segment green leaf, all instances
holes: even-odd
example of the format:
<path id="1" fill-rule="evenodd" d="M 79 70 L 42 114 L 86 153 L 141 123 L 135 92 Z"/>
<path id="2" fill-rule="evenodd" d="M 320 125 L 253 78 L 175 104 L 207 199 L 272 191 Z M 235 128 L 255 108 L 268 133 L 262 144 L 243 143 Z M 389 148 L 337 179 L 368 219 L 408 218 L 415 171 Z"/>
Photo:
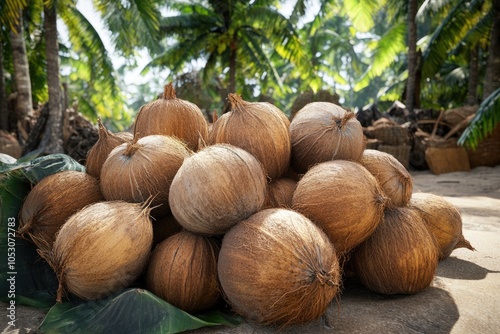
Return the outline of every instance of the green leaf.
<path id="1" fill-rule="evenodd" d="M 140 289 L 126 289 L 107 298 L 93 301 L 76 301 L 57 304 L 50 309 L 39 330 L 47 334 L 69 331 L 73 333 L 138 333 L 159 334 L 178 333 L 203 327 L 220 325 L 233 326 L 240 324 L 243 319 L 218 311 L 210 311 L 198 317 L 189 314 L 173 306 L 146 290 Z"/>
<path id="2" fill-rule="evenodd" d="M 499 88 L 487 97 L 480 105 L 474 117 L 471 121 L 468 126 L 457 141 L 459 145 L 466 145 L 475 150 L 481 141 L 492 133 L 495 128 L 500 122 L 500 88 Z"/>
<path id="3" fill-rule="evenodd" d="M 54 174 L 61 171 L 70 170 L 85 172 L 85 167 L 80 164 L 68 155 L 62 154 L 53 154 L 51 155 L 44 156 L 28 161 L 22 161 L 15 164 L 10 164 L 0 163 L 0 175 L 3 174 L 19 171 L 21 175 L 17 175 L 21 180 L 30 182 L 33 184 L 37 183 L 46 176 Z"/>

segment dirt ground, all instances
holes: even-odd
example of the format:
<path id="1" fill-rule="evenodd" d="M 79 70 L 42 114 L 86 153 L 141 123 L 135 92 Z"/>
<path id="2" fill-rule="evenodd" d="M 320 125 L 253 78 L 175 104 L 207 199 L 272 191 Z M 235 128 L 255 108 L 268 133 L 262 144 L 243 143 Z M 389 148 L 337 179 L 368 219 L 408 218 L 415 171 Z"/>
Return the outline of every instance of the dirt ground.
<path id="1" fill-rule="evenodd" d="M 436 275 L 430 287 L 414 295 L 389 297 L 371 293 L 357 283 L 347 283 L 337 302 L 332 305 L 321 319 L 306 325 L 283 329 L 267 327 L 246 323 L 234 328 L 224 327 L 203 328 L 190 333 L 225 333 L 229 334 L 264 333 L 335 333 L 339 334 L 366 333 L 439 333 L 468 334 L 472 333 L 491 334 L 499 333 L 500 323 L 500 166 L 493 167 L 478 167 L 468 172 L 458 172 L 439 175 L 433 175 L 429 171 L 412 172 L 414 183 L 414 192 L 430 192 L 444 196 L 461 210 L 463 221 L 463 235 L 476 248 L 474 252 L 464 249 L 456 249 L 450 257 L 440 262 Z M 2 333 L 35 333 L 39 324 L 43 321 L 44 313 L 35 309 L 18 306 L 16 328 L 8 327 L 4 316 L 0 322 Z M 4 311 L 6 304 L 0 305 Z"/>

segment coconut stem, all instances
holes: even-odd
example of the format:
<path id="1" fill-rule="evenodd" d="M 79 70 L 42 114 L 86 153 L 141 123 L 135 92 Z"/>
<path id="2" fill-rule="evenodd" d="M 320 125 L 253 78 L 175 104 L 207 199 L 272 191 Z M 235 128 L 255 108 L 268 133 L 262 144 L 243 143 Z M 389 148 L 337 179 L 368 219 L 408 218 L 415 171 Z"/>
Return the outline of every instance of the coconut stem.
<path id="1" fill-rule="evenodd" d="M 233 111 L 239 111 L 242 109 L 241 106 L 242 105 L 244 101 L 240 95 L 234 93 L 230 93 L 227 98 L 231 105 Z"/>
<path id="2" fill-rule="evenodd" d="M 331 273 L 327 273 L 323 271 L 321 271 L 316 273 L 316 277 L 319 281 L 321 284 L 331 286 L 338 286 L 338 283 L 335 282 L 334 277 Z"/>
<path id="3" fill-rule="evenodd" d="M 164 86 L 164 90 L 162 98 L 165 99 L 175 99 L 176 97 L 176 93 L 172 83 L 170 81 L 170 83 Z"/>
<path id="4" fill-rule="evenodd" d="M 341 128 L 344 127 L 349 120 L 356 117 L 356 115 L 352 112 L 347 112 L 343 119 L 342 119 L 341 123 L 339 127 Z"/>
<path id="5" fill-rule="evenodd" d="M 31 228 L 33 224 L 34 219 L 32 216 L 23 226 L 18 228 L 17 233 L 18 236 L 24 238 L 26 237 L 24 236 Z"/>
<path id="6" fill-rule="evenodd" d="M 99 138 L 106 137 L 108 137 L 108 132 L 104 125 L 103 124 L 100 117 L 98 117 L 98 134 Z"/>
<path id="7" fill-rule="evenodd" d="M 123 154 L 125 156 L 129 157 L 133 155 L 140 147 L 140 146 L 137 142 L 139 138 L 139 132 L 136 132 L 135 134 L 132 142 L 128 144 Z"/>
<path id="8" fill-rule="evenodd" d="M 475 251 L 475 249 L 470 243 L 470 242 L 465 239 L 463 235 L 461 235 L 457 243 L 454 248 L 454 249 L 461 248 L 466 248 L 472 251 Z"/>

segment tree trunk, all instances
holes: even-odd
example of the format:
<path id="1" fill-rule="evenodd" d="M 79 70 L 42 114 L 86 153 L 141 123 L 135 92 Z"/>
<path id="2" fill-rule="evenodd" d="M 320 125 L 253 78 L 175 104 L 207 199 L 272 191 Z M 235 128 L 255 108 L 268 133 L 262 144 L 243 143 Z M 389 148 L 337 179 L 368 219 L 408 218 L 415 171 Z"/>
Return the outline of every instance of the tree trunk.
<path id="1" fill-rule="evenodd" d="M 488 53 L 488 59 L 486 67 L 486 72 L 483 93 L 483 100 L 487 97 L 497 89 L 500 88 L 500 0 L 493 0 L 493 25 L 491 33 L 489 48 Z"/>
<path id="2" fill-rule="evenodd" d="M 4 72 L 4 57 L 3 44 L 0 40 L 0 130 L 4 130 L 8 132 L 9 128 L 7 102 L 6 89 L 5 85 Z"/>
<path id="3" fill-rule="evenodd" d="M 416 23 L 417 5 L 417 0 L 409 0 L 408 17 L 408 42 L 407 40 L 408 48 L 408 76 L 406 90 L 406 102 L 405 100 L 406 107 L 410 114 L 410 116 L 414 114 L 415 97 L 416 81 L 416 72 L 418 64 L 417 54 L 416 50 L 417 36 L 417 27 Z"/>
<path id="4" fill-rule="evenodd" d="M 47 77 L 49 92 L 49 115 L 44 134 L 40 145 L 44 153 L 48 154 L 59 153 L 63 153 L 62 127 L 63 115 L 61 103 L 61 92 L 59 74 L 59 55 L 57 35 L 57 16 L 54 4 L 50 7 L 44 6 L 44 22 L 46 45 Z"/>
<path id="5" fill-rule="evenodd" d="M 31 85 L 28 60 L 25 42 L 23 24 L 22 13 L 20 13 L 18 23 L 15 27 L 15 31 L 9 33 L 12 47 L 14 68 L 14 76 L 17 93 L 16 112 L 17 121 L 21 121 L 21 126 L 27 131 L 29 131 L 29 117 L 33 115 L 33 109 Z"/>
<path id="6" fill-rule="evenodd" d="M 468 94 L 467 92 L 466 105 L 473 105 L 477 104 L 477 90 L 479 79 L 478 53 L 478 45 L 476 45 L 471 48 L 470 52 L 469 67 Z"/>

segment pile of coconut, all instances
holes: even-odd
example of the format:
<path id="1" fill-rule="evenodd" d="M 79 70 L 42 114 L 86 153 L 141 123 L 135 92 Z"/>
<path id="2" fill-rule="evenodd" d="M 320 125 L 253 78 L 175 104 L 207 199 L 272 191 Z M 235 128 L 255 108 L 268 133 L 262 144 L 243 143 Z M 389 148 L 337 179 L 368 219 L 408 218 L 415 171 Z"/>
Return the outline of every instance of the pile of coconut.
<path id="1" fill-rule="evenodd" d="M 414 294 L 430 286 L 439 262 L 459 247 L 473 248 L 463 237 L 460 211 L 442 197 L 428 193 L 413 193 L 411 174 L 392 156 L 379 151 L 366 149 L 361 125 L 354 114 L 332 103 L 314 102 L 303 107 L 291 121 L 274 104 L 244 101 L 239 95 L 229 94 L 231 110 L 209 125 L 197 105 L 176 97 L 173 87 L 168 84 L 161 98 L 142 107 L 136 119 L 133 134 L 110 132 L 99 123 L 99 139 L 88 153 L 85 173 L 73 171 L 60 172 L 45 178 L 32 189 L 22 207 L 19 233 L 32 239 L 59 278 L 58 302 L 70 293 L 89 300 L 105 297 L 133 284 L 141 277 L 145 288 L 172 304 L 188 312 L 210 309 L 222 301 L 249 321 L 282 326 L 309 322 L 323 315 L 330 303 L 338 297 L 347 274 L 356 276 L 368 289 L 381 294 Z"/>

